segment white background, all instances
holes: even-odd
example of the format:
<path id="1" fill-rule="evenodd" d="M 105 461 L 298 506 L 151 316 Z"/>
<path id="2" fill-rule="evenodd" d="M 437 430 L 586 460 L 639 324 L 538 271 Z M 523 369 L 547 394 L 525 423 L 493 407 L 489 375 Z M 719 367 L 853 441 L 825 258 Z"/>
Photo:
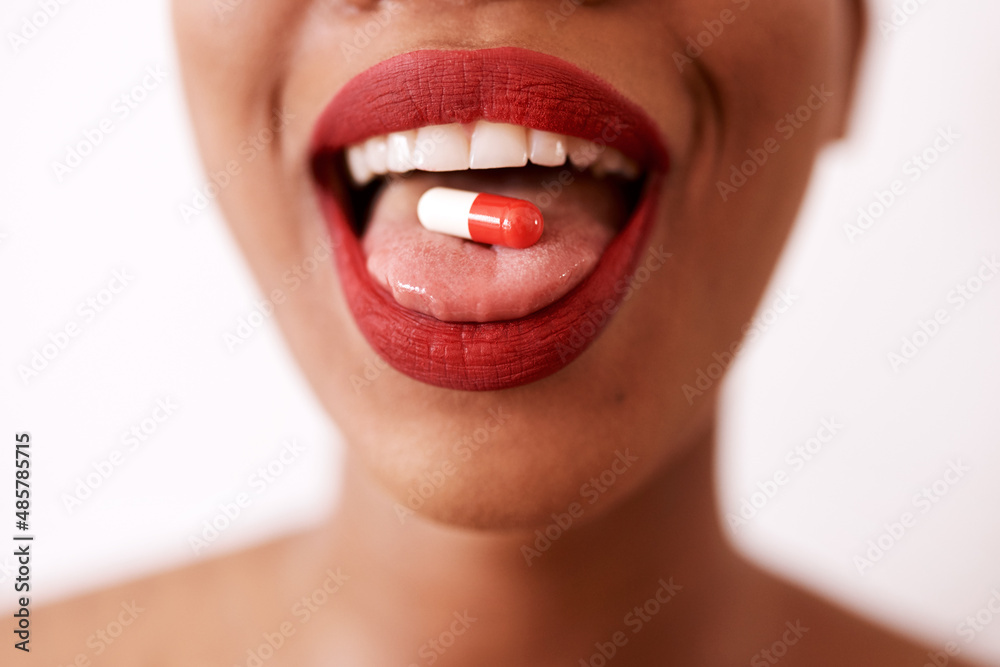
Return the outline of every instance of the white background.
<path id="1" fill-rule="evenodd" d="M 300 378 L 270 322 L 233 354 L 222 341 L 253 308 L 256 292 L 214 209 L 184 224 L 177 209 L 202 182 L 185 114 L 165 2 L 70 2 L 16 54 L 6 36 L 38 7 L 30 0 L 6 0 L 0 13 L 3 151 L 0 166 L 0 438 L 26 429 L 33 435 L 33 532 L 38 535 L 33 573 L 38 600 L 55 599 L 194 559 L 188 539 L 223 504 L 248 491 L 254 504 L 202 554 L 216 555 L 315 521 L 336 497 L 337 436 Z M 1000 589 L 1000 449 L 1000 352 L 1000 279 L 989 283 L 960 311 L 947 295 L 974 275 L 984 258 L 1000 254 L 1000 197 L 997 193 L 1000 101 L 1000 5 L 989 0 L 927 0 L 901 30 L 884 37 L 876 24 L 892 12 L 892 1 L 878 1 L 859 112 L 851 139 L 824 156 L 794 237 L 769 293 L 787 289 L 797 297 L 737 363 L 725 390 L 723 510 L 732 512 L 776 471 L 790 472 L 790 480 L 735 537 L 760 560 L 866 613 L 885 617 L 939 643 L 957 639 L 956 626 Z M 895 372 L 886 357 L 941 307 L 950 319 L 911 362 Z M 51 166 L 105 117 L 115 126 L 83 164 L 59 182 Z M 852 243 L 843 228 L 898 178 L 907 188 L 883 217 Z M 25 383 L 16 369 L 70 322 L 82 329 L 39 376 Z M 803 470 L 792 473 L 784 456 L 832 417 L 845 426 Z M 906 510 L 917 523 L 862 575 L 853 560 Z M 940 129 L 951 127 L 961 137 L 915 184 L 903 171 L 906 160 L 930 147 Z M 928 513 L 914 508 L 912 497 L 959 460 L 970 469 Z M 121 434 L 150 416 L 159 398 L 180 406 L 136 451 L 124 451 Z M 125 458 L 89 497 L 70 512 L 61 499 L 117 449 Z M 307 450 L 259 495 L 248 478 L 275 457 L 289 438 Z M 161 67 L 168 75 L 124 120 L 115 113 L 115 100 L 141 82 L 147 67 Z M 103 312 L 86 322 L 77 305 L 105 289 L 117 269 L 134 277 Z M 1000 617 L 963 649 L 1000 660 Z M 8 591 L 12 558 L 0 556 L 0 587 Z M 3 455 L 0 475 L 10 480 L 10 456 Z"/>

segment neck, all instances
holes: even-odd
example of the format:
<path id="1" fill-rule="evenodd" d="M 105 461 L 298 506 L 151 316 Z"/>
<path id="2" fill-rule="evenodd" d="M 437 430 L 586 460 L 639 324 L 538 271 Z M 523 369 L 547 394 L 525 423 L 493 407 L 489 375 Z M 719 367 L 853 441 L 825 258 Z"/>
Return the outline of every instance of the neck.
<path id="1" fill-rule="evenodd" d="M 563 530 L 487 533 L 453 529 L 412 516 L 401 522 L 393 510 L 393 500 L 349 460 L 341 509 L 332 528 L 335 561 L 352 580 L 344 590 L 357 637 L 378 633 L 380 656 L 366 664 L 427 664 L 433 654 L 437 664 L 590 664 L 592 654 L 616 652 L 616 665 L 643 664 L 651 657 L 696 652 L 705 629 L 725 627 L 742 602 L 753 598 L 754 575 L 731 551 L 722 536 L 716 514 L 712 433 L 706 435 L 639 492 L 584 525 L 572 525 Z"/>

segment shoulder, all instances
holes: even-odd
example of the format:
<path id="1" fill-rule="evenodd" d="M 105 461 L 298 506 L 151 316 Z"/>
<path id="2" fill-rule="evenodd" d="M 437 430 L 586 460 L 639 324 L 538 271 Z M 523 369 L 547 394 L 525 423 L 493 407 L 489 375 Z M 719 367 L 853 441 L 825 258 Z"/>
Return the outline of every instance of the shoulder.
<path id="1" fill-rule="evenodd" d="M 957 641 L 924 642 L 832 603 L 814 594 L 790 585 L 786 585 L 787 598 L 783 606 L 787 619 L 782 626 L 775 629 L 771 643 L 765 642 L 751 661 L 751 666 L 772 665 L 779 659 L 790 667 L 797 665 L 820 667 L 849 664 L 861 666 L 894 667 L 979 667 L 980 663 L 971 661 Z"/>
<path id="2" fill-rule="evenodd" d="M 294 605 L 288 594 L 288 579 L 296 569 L 288 567 L 288 559 L 298 550 L 296 538 L 277 541 L 246 551 L 196 563 L 184 567 L 42 607 L 32 613 L 31 655 L 34 662 L 65 666 L 162 664 L 191 666 L 230 664 L 239 659 L 240 649 L 256 645 L 264 631 L 281 625 L 278 616 Z"/>

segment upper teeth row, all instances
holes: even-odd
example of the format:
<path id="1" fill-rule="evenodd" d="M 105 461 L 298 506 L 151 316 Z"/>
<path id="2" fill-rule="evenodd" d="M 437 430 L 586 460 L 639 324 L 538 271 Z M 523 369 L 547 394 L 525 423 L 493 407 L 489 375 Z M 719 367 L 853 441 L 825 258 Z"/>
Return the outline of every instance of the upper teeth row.
<path id="1" fill-rule="evenodd" d="M 471 125 L 454 124 L 430 126 L 373 137 L 347 148 L 347 162 L 353 181 L 362 186 L 377 176 L 388 172 L 401 173 L 416 169 L 433 172 L 525 166 L 529 160 L 536 165 L 555 167 L 563 165 L 567 159 L 578 169 L 592 168 L 596 175 L 617 174 L 633 180 L 639 175 L 639 167 L 615 148 L 601 146 L 583 139 L 512 125 L 480 120 Z"/>

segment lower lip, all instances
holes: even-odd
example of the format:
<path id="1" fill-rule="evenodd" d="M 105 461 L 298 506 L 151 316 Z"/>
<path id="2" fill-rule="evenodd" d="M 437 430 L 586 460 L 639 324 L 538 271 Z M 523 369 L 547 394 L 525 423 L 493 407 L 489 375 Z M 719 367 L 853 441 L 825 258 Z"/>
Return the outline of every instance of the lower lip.
<path id="1" fill-rule="evenodd" d="M 492 391 L 516 387 L 550 376 L 574 361 L 594 342 L 623 303 L 628 281 L 653 228 L 663 174 L 656 168 L 647 178 L 643 195 L 626 226 L 609 244 L 591 275 L 562 298 L 535 313 L 516 320 L 479 323 L 444 322 L 400 306 L 387 291 L 373 281 L 366 268 L 366 259 L 340 196 L 317 184 L 322 210 L 330 229 L 344 295 L 362 334 L 391 367 L 417 380 L 438 387 L 468 391 Z M 350 123 L 341 114 L 348 109 L 361 114 L 362 107 L 351 102 L 357 90 L 341 95 L 328 109 L 316 135 L 340 147 L 364 137 L 351 135 L 365 131 L 407 129 L 400 120 L 384 109 Z M 465 60 L 474 63 L 497 56 L 504 66 L 491 73 L 494 89 L 506 90 L 502 77 L 517 69 L 551 65 L 552 58 L 513 48 L 481 52 L 431 52 L 414 56 L 432 64 Z M 652 163 L 665 167 L 665 157 L 659 145 L 626 133 L 619 138 L 623 145 L 641 145 L 656 156 Z M 494 107 L 487 120 L 516 123 L 516 111 Z M 591 119 L 580 115 L 561 118 L 562 125 L 579 122 L 581 135 L 586 136 Z M 630 116 L 638 125 L 651 125 L 640 118 L 641 112 L 632 111 Z M 556 64 L 555 69 L 571 70 L 568 64 Z M 538 128 L 561 132 L 565 127 Z"/>

